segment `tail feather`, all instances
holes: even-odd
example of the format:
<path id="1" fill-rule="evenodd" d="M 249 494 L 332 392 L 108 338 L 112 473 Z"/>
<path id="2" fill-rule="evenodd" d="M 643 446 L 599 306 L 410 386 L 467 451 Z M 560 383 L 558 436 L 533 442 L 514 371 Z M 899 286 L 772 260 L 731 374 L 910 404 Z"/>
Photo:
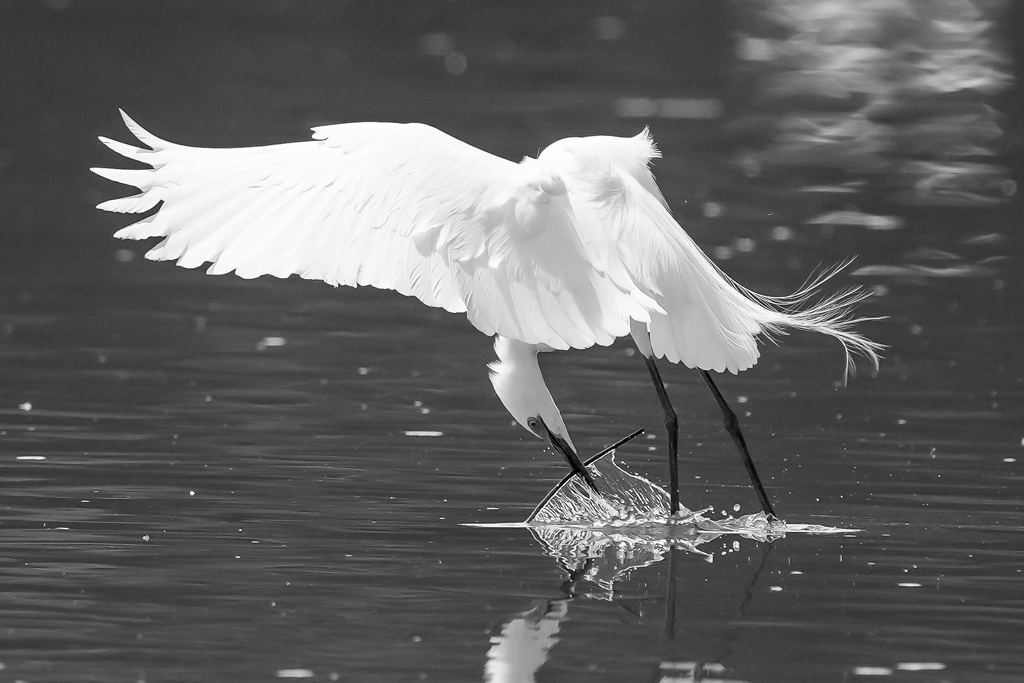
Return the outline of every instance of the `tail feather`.
<path id="1" fill-rule="evenodd" d="M 821 287 L 849 265 L 853 258 L 824 270 L 811 278 L 793 294 L 775 297 L 761 295 L 732 282 L 735 287 L 748 298 L 765 309 L 767 314 L 761 322 L 763 335 L 771 340 L 793 329 L 821 333 L 837 339 L 843 346 L 846 353 L 846 370 L 844 380 L 857 372 L 853 354 L 860 355 L 870 362 L 874 370 L 878 371 L 880 352 L 886 347 L 852 330 L 853 327 L 863 322 L 882 319 L 878 317 L 853 317 L 853 307 L 871 297 L 872 293 L 860 287 L 850 287 L 831 294 L 805 308 L 820 291 Z"/>

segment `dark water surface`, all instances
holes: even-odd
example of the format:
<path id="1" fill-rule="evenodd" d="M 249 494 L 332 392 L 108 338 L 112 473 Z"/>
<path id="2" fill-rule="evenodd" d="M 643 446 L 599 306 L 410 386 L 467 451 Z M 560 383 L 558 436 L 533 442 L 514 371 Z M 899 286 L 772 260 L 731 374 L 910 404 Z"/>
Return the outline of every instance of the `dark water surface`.
<path id="1" fill-rule="evenodd" d="M 9 2 L 0 10 L 0 578 L 0 681 L 257 681 L 291 677 L 347 681 L 1024 681 L 1024 410 L 1018 178 L 1022 126 L 1013 41 L 981 24 L 989 18 L 1011 28 L 1019 11 L 994 2 L 784 3 L 494 3 L 207 3 Z M 91 206 L 125 191 L 85 170 L 116 163 L 94 136 L 128 139 L 115 114 L 119 105 L 157 134 L 182 143 L 220 146 L 300 140 L 310 125 L 364 119 L 425 121 L 505 157 L 518 158 L 566 135 L 652 130 L 666 157 L 654 169 L 671 205 L 696 240 L 736 280 L 768 294 L 791 292 L 815 267 L 860 255 L 835 284 L 874 288 L 863 332 L 890 347 L 876 377 L 866 367 L 843 388 L 841 351 L 826 339 L 799 334 L 767 347 L 757 368 L 719 383 L 740 414 L 770 495 L 786 521 L 861 529 L 841 535 L 789 535 L 772 543 L 727 535 L 699 545 L 707 557 L 680 549 L 641 561 L 624 546 L 598 558 L 555 559 L 527 529 L 462 525 L 522 521 L 564 470 L 558 459 L 511 421 L 485 378 L 492 344 L 464 320 L 386 291 L 331 289 L 319 283 L 213 277 L 141 259 L 146 247 L 109 237 L 124 221 Z M 624 339 L 612 347 L 545 356 L 545 375 L 580 450 L 593 453 L 639 426 L 650 432 L 618 453 L 629 469 L 663 483 L 666 473 L 660 411 L 639 356 Z M 699 376 L 690 369 L 663 367 L 682 420 L 683 503 L 730 514 L 755 512 L 757 503 Z"/>

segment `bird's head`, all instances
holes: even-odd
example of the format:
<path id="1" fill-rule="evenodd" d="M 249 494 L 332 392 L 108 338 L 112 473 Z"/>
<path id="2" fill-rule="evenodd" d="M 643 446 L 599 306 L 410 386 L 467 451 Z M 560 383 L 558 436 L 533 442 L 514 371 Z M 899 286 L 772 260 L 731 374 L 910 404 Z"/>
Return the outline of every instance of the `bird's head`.
<path id="1" fill-rule="evenodd" d="M 499 336 L 496 340 L 495 348 L 499 361 L 489 364 L 490 376 L 496 394 L 518 423 L 537 437 L 549 442 L 565 456 L 567 449 L 575 455 L 575 450 L 562 418 L 543 380 L 537 359 L 537 347 Z"/>

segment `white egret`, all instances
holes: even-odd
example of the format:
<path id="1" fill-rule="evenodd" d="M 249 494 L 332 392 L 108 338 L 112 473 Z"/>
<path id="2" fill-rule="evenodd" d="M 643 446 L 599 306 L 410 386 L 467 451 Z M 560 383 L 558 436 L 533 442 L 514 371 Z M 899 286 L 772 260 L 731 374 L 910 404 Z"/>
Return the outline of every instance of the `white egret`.
<path id="1" fill-rule="evenodd" d="M 811 304 L 809 299 L 835 268 L 788 297 L 763 297 L 735 283 L 712 263 L 673 218 L 648 166 L 659 154 L 647 130 L 634 137 L 601 136 L 563 139 L 517 164 L 479 150 L 427 125 L 366 122 L 315 127 L 310 141 L 247 148 L 215 149 L 177 145 L 152 135 L 121 112 L 127 127 L 149 150 L 100 137 L 110 149 L 150 169 L 92 169 L 105 178 L 141 189 L 141 193 L 100 203 L 98 209 L 132 214 L 160 209 L 114 235 L 126 239 L 164 238 L 145 255 L 152 260 L 172 260 L 189 269 L 209 262 L 208 274 L 234 273 L 243 278 L 296 275 L 337 285 L 367 285 L 394 290 L 450 312 L 464 312 L 477 330 L 494 336 L 498 361 L 488 366 L 495 392 L 517 422 L 536 436 L 546 440 L 596 492 L 597 485 L 582 463 L 538 366 L 538 352 L 606 345 L 629 333 L 642 353 L 662 406 L 668 435 L 672 509 L 678 511 L 677 418 L 655 363 L 657 357 L 698 369 L 717 399 L 766 514 L 775 515 L 748 453 L 736 419 L 708 372 L 738 372 L 756 364 L 759 338 L 795 329 L 823 333 L 841 341 L 852 369 L 851 349 L 877 363 L 878 345 L 852 331 L 851 307 L 868 295 L 852 288 Z"/>

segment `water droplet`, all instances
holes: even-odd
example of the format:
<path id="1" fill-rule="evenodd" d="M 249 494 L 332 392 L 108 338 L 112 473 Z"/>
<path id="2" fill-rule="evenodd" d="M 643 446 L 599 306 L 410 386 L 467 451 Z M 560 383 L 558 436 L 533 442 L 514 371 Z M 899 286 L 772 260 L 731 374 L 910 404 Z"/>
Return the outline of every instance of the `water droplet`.
<path id="1" fill-rule="evenodd" d="M 872 667 L 862 666 L 853 668 L 853 674 L 861 676 L 887 676 L 892 674 L 893 670 L 887 667 Z"/>
<path id="2" fill-rule="evenodd" d="M 718 246 L 711 249 L 712 255 L 716 260 L 728 260 L 732 258 L 734 254 L 734 252 L 732 248 L 728 246 Z"/>
<path id="3" fill-rule="evenodd" d="M 286 340 L 284 337 L 276 336 L 268 336 L 256 343 L 257 350 L 264 350 L 271 347 L 281 347 L 286 344 Z"/>
<path id="4" fill-rule="evenodd" d="M 720 216 L 723 214 L 724 210 L 723 206 L 717 202 L 709 201 L 704 203 L 703 210 L 704 216 L 710 218 L 715 218 Z"/>
<path id="5" fill-rule="evenodd" d="M 314 671 L 307 669 L 282 669 L 277 671 L 276 675 L 280 678 L 310 678 L 314 677 Z"/>
<path id="6" fill-rule="evenodd" d="M 592 24 L 592 31 L 594 38 L 598 40 L 613 41 L 621 39 L 624 35 L 626 30 L 626 24 L 624 20 L 618 16 L 608 15 L 596 17 Z"/>
<path id="7" fill-rule="evenodd" d="M 896 664 L 896 669 L 904 671 L 934 671 L 943 670 L 947 667 L 945 664 L 938 662 L 905 662 Z"/>
<path id="8" fill-rule="evenodd" d="M 625 118 L 647 118 L 653 116 L 657 113 L 658 106 L 655 100 L 648 98 L 618 98 L 615 103 L 615 111 L 617 116 Z"/>
<path id="9" fill-rule="evenodd" d="M 454 51 L 454 42 L 448 33 L 427 33 L 420 38 L 420 44 L 421 50 L 425 55 L 437 57 L 442 57 Z"/>
<path id="10" fill-rule="evenodd" d="M 443 61 L 445 70 L 449 75 L 456 76 L 462 75 L 466 70 L 468 65 L 468 61 L 465 55 L 460 52 L 452 52 L 445 56 Z"/>
<path id="11" fill-rule="evenodd" d="M 749 238 L 738 238 L 733 241 L 733 246 L 737 252 L 744 253 L 753 253 L 756 249 L 756 241 Z"/>

